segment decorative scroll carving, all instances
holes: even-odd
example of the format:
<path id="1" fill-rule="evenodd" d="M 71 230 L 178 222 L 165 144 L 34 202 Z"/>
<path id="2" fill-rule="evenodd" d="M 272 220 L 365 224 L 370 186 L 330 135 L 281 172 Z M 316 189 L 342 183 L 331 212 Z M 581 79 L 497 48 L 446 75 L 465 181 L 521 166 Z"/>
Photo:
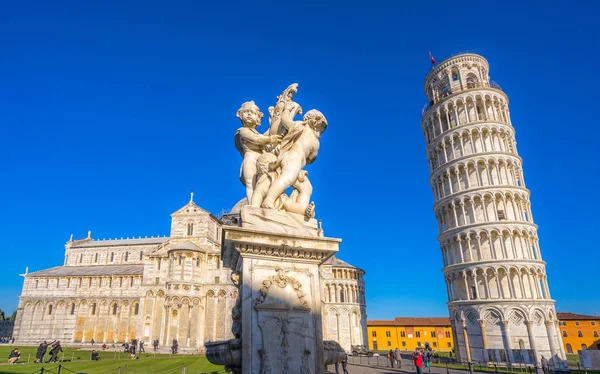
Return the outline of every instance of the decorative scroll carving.
<path id="1" fill-rule="evenodd" d="M 287 276 L 288 270 L 280 268 L 276 268 L 277 275 L 272 276 L 263 281 L 261 289 L 259 291 L 259 297 L 255 301 L 254 305 L 256 309 L 256 307 L 264 302 L 268 294 L 270 287 L 274 284 L 281 288 L 285 288 L 289 283 L 295 291 L 299 301 L 303 307 L 309 308 L 308 302 L 305 298 L 306 294 L 302 290 L 302 285 L 295 279 L 291 277 Z"/>

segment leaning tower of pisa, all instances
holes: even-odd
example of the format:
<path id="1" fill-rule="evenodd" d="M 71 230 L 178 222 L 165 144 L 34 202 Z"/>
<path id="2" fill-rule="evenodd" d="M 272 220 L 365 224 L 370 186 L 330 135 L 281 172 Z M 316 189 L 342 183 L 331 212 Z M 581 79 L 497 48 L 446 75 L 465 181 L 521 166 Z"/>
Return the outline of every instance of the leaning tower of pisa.
<path id="1" fill-rule="evenodd" d="M 556 368 L 562 365 L 565 357 L 553 300 L 550 295 L 546 277 L 545 266 L 538 243 L 537 230 L 531 211 L 530 195 L 523 178 L 522 161 L 516 149 L 515 132 L 510 119 L 507 96 L 498 85 L 489 79 L 489 63 L 481 55 L 467 53 L 449 58 L 436 65 L 426 77 L 425 90 L 428 100 L 422 114 L 422 125 L 427 145 L 427 155 L 431 173 L 430 178 L 435 202 L 434 209 L 439 229 L 439 239 L 447 288 L 449 312 L 455 336 L 457 356 L 462 361 L 497 361 L 529 363 L 552 357 Z"/>

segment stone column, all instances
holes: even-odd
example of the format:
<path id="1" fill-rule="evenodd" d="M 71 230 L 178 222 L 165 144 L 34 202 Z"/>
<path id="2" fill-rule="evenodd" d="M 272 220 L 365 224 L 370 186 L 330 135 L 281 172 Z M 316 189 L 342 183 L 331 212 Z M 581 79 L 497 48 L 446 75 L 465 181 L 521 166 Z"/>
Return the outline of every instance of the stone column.
<path id="1" fill-rule="evenodd" d="M 561 355 L 561 359 L 565 360 L 566 359 L 566 355 L 564 349 L 564 345 L 563 347 L 562 340 L 560 334 L 559 322 L 555 320 L 554 324 L 554 328 L 556 335 L 556 340 L 558 344 L 560 351 Z"/>
<path id="2" fill-rule="evenodd" d="M 555 356 L 557 356 L 556 342 L 556 338 L 554 335 L 554 325 L 552 321 L 545 321 L 545 324 L 551 352 L 553 360 Z"/>
<path id="3" fill-rule="evenodd" d="M 461 274 L 461 278 L 463 279 L 463 283 L 465 288 L 465 292 L 466 300 L 471 300 L 469 287 L 467 277 L 467 276 L 464 272 L 462 273 Z"/>
<path id="4" fill-rule="evenodd" d="M 505 348 L 507 352 L 507 356 L 511 364 L 514 360 L 512 354 L 512 349 L 510 333 L 509 328 L 509 321 L 505 320 L 504 320 L 502 321 L 501 321 L 503 329 L 503 335 L 505 344 Z"/>
<path id="5" fill-rule="evenodd" d="M 526 320 L 524 322 L 527 328 L 530 346 L 530 348 L 536 352 L 536 357 L 537 355 L 537 350 L 535 340 L 532 329 L 533 321 Z"/>
<path id="6" fill-rule="evenodd" d="M 478 287 L 477 276 L 474 272 L 472 275 L 474 286 L 474 296 L 476 300 L 479 300 L 479 294 Z"/>
<path id="7" fill-rule="evenodd" d="M 466 323 L 465 319 L 461 320 L 462 327 L 466 353 L 467 357 L 467 360 L 469 363 L 472 362 L 469 340 Z"/>
<path id="8" fill-rule="evenodd" d="M 482 338 L 483 344 L 483 349 L 486 350 L 488 349 L 487 330 L 486 332 L 485 324 L 485 320 L 483 319 L 478 320 L 478 321 L 480 325 Z"/>

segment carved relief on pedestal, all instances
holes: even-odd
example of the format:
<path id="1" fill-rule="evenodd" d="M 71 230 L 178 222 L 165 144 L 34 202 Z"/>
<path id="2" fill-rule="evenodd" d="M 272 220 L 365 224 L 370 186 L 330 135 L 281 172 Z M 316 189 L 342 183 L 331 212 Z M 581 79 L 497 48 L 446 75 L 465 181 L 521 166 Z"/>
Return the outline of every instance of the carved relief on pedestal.
<path id="1" fill-rule="evenodd" d="M 306 299 L 305 298 L 306 294 L 302 290 L 302 285 L 294 278 L 287 276 L 288 270 L 280 268 L 276 268 L 277 275 L 271 276 L 262 282 L 262 286 L 259 291 L 259 295 L 254 304 L 257 309 L 259 305 L 263 304 L 272 285 L 275 284 L 280 288 L 286 288 L 289 283 L 296 293 L 300 307 L 291 307 L 295 310 L 299 310 L 306 309 L 310 312 L 310 308 Z M 264 305 L 261 309 L 265 309 Z"/>
<path id="2" fill-rule="evenodd" d="M 311 309 L 309 305 L 308 295 L 304 292 L 300 281 L 288 275 L 291 270 L 275 267 L 276 275 L 268 277 L 261 282 L 262 286 L 258 291 L 258 296 L 254 301 L 254 308 L 257 313 L 257 322 L 262 334 L 262 346 L 259 352 L 262 360 L 261 365 L 261 372 L 270 373 L 288 373 L 297 372 L 299 367 L 302 373 L 313 373 L 314 365 L 308 358 L 315 344 L 315 337 L 310 332 L 313 321 L 310 313 Z M 304 273 L 300 269 L 298 273 Z"/>

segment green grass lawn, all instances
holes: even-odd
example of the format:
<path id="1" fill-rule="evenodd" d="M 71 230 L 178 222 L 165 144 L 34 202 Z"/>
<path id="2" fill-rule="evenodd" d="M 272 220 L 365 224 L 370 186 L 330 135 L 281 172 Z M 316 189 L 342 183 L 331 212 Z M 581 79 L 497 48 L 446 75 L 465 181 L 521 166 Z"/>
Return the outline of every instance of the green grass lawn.
<path id="1" fill-rule="evenodd" d="M 121 374 L 125 374 L 124 369 L 126 364 L 128 374 L 143 373 L 161 373 L 176 374 L 181 373 L 181 369 L 185 365 L 187 374 L 214 373 L 226 373 L 222 367 L 211 364 L 204 356 L 194 355 L 155 355 L 151 353 L 138 355 L 139 359 L 132 360 L 122 353 L 111 351 L 99 351 L 101 361 L 90 361 L 90 351 L 64 347 L 64 362 L 62 362 L 61 374 L 85 373 L 92 374 L 112 373 L 117 374 L 120 367 Z M 39 373 L 42 366 L 46 374 L 57 374 L 59 363 L 34 364 L 36 347 L 20 347 L 22 353 L 20 361 L 24 364 L 8 365 L 8 356 L 13 347 L 7 346 L 0 346 L 0 374 L 10 374 L 15 373 L 30 374 Z M 26 363 L 30 353 L 31 355 L 30 363 Z M 61 352 L 59 359 L 63 357 Z M 47 354 L 46 359 L 50 358 Z"/>

